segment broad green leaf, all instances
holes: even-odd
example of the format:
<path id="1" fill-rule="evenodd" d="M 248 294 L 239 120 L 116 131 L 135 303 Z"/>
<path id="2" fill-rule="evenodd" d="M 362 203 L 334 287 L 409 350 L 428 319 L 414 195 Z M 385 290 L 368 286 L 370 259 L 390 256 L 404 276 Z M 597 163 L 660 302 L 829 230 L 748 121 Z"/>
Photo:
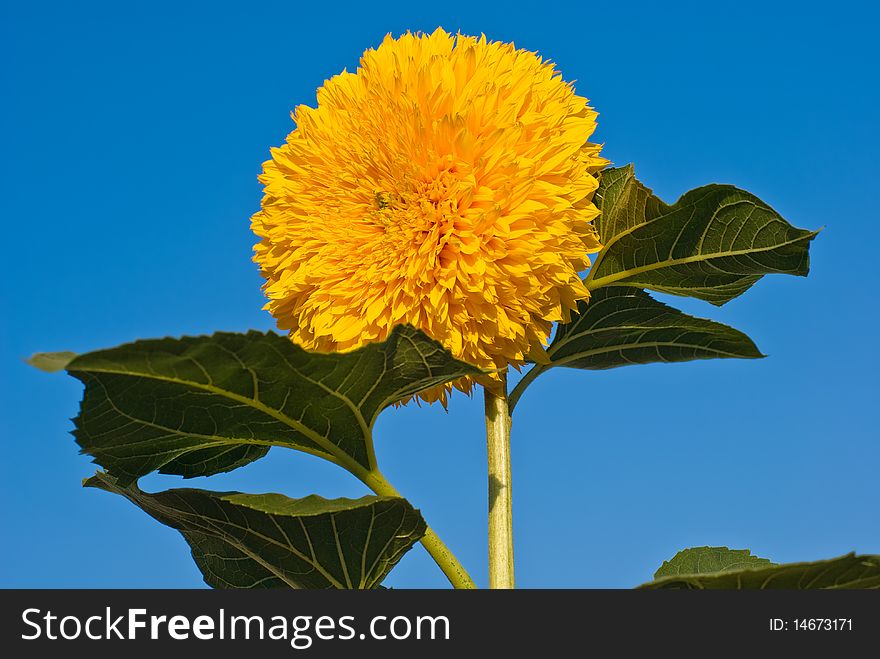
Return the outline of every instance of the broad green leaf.
<path id="1" fill-rule="evenodd" d="M 635 178 L 632 166 L 604 171 L 595 200 L 602 213 L 595 222 L 604 245 L 586 279 L 586 285 L 592 290 L 613 284 L 647 288 L 676 295 L 691 296 L 720 305 L 741 294 L 765 274 L 782 273 L 805 276 L 809 268 L 809 243 L 818 233 L 795 228 L 754 195 L 731 186 L 712 184 L 689 191 L 673 205 L 665 204 Z"/>
<path id="2" fill-rule="evenodd" d="M 625 365 L 658 362 L 680 362 L 698 359 L 725 358 L 758 358 L 763 356 L 749 337 L 739 331 L 720 323 L 690 316 L 652 298 L 642 290 L 626 287 L 612 286 L 596 290 L 589 301 L 579 303 L 578 311 L 569 323 L 559 325 L 557 333 L 547 352 L 551 363 L 540 367 L 563 366 L 584 369 L 606 369 Z"/>
<path id="3" fill-rule="evenodd" d="M 546 352 L 546 361 L 535 364 L 511 392 L 508 405 L 513 411 L 526 387 L 541 374 L 555 366 L 592 370 L 600 370 L 635 364 L 659 362 L 681 362 L 700 359 L 723 358 L 759 358 L 763 356 L 749 337 L 735 329 L 717 322 L 690 316 L 654 299 L 643 290 L 622 286 L 609 286 L 594 291 L 588 301 L 579 304 L 569 323 L 559 323 L 556 335 Z"/>
<path id="4" fill-rule="evenodd" d="M 672 559 L 664 562 L 654 575 L 655 580 L 671 576 L 704 574 L 767 567 L 774 565 L 770 560 L 752 555 L 748 549 L 734 550 L 724 547 L 711 547 L 706 546 L 685 549 L 677 553 Z"/>
<path id="5" fill-rule="evenodd" d="M 122 495 L 162 523 L 178 530 L 191 546 L 193 558 L 211 587 L 232 589 L 283 587 L 313 589 L 324 588 L 363 589 L 376 588 L 403 555 L 425 534 L 426 526 L 418 511 L 402 498 L 367 496 L 360 499 L 326 499 L 314 495 L 294 500 L 279 494 L 250 494 L 214 492 L 195 489 L 174 489 L 153 494 L 143 492 L 134 484 L 123 486 L 109 475 L 100 472 L 83 484 Z"/>
<path id="6" fill-rule="evenodd" d="M 726 589 L 730 590 L 755 589 L 880 589 L 880 555 L 856 555 L 852 553 L 838 558 L 813 562 L 758 566 L 743 569 L 731 568 L 720 571 L 691 574 L 673 574 L 661 577 L 639 587 L 643 589 Z"/>
<path id="7" fill-rule="evenodd" d="M 361 475 L 375 468 L 371 430 L 380 410 L 421 390 L 482 371 L 455 359 L 441 345 L 409 326 L 397 327 L 385 342 L 372 344 L 350 353 L 309 353 L 275 333 L 217 334 L 210 336 L 146 340 L 74 357 L 66 366 L 67 371 L 86 385 L 74 434 L 83 451 L 93 456 L 96 462 L 125 484 L 154 471 L 191 477 L 228 471 L 263 456 L 271 446 L 284 446 L 317 455 Z"/>

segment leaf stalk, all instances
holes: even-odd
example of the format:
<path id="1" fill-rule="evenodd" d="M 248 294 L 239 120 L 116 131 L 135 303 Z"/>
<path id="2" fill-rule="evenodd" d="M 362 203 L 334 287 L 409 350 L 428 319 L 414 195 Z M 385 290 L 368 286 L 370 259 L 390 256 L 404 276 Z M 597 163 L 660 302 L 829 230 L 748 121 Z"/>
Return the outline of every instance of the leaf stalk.
<path id="1" fill-rule="evenodd" d="M 463 566 L 436 533 L 428 526 L 425 533 L 420 542 L 456 589 L 475 589 L 476 585 Z M 356 474 L 364 483 L 379 496 L 403 497 L 379 471 L 374 470 L 363 474 Z"/>

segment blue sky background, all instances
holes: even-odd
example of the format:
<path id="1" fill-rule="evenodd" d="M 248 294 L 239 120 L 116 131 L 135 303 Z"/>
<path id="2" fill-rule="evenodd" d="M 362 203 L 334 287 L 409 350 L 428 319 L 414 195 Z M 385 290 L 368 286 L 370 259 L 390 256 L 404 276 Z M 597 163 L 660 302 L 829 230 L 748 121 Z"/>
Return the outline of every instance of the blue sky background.
<path id="1" fill-rule="evenodd" d="M 801 228 L 828 227 L 813 244 L 813 271 L 808 279 L 772 276 L 721 309 L 693 300 L 671 300 L 684 310 L 731 324 L 751 335 L 769 359 L 753 361 L 722 360 L 591 372 L 557 370 L 538 379 L 516 410 L 513 439 L 517 579 L 523 587 L 628 587 L 649 579 L 657 565 L 683 547 L 706 544 L 748 548 L 777 562 L 825 558 L 852 551 L 880 553 L 878 402 L 877 219 L 877 10 L 869 3 L 527 3 L 102 3 L 3 2 L 0 22 L 3 257 L 0 266 L 3 315 L 0 321 L 0 585 L 23 587 L 203 587 L 183 539 L 120 498 L 79 486 L 94 471 L 69 434 L 82 388 L 74 379 L 32 371 L 20 359 L 43 349 L 86 351 L 146 337 L 271 328 L 251 254 L 250 216 L 260 205 L 259 165 L 293 127 L 288 112 L 299 103 L 314 104 L 314 89 L 392 31 L 445 29 L 510 41 L 552 59 L 601 112 L 598 138 L 615 164 L 635 163 L 638 176 L 669 202 L 701 183 L 727 181 L 754 192 Z M 438 406 L 387 411 L 377 424 L 378 454 L 384 471 L 454 549 L 480 585 L 485 584 L 485 456 L 480 399 L 455 395 L 448 414 Z M 268 458 L 225 476 L 191 481 L 153 476 L 143 481 L 145 489 L 182 486 L 360 497 L 366 489 L 346 473 L 309 456 L 274 448 Z M 445 579 L 419 546 L 404 559 L 386 583 L 397 587 L 445 585 Z"/>

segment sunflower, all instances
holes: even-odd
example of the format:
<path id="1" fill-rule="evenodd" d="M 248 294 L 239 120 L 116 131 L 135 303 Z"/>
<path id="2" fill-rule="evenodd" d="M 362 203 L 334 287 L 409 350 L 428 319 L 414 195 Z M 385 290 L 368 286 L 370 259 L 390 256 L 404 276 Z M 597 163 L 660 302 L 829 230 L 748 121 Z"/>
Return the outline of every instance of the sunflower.
<path id="1" fill-rule="evenodd" d="M 578 301 L 590 296 L 579 275 L 600 245 L 592 222 L 599 213 L 592 202 L 597 172 L 609 162 L 599 156 L 600 146 L 587 141 L 595 129 L 597 113 L 564 81 L 552 63 L 513 45 L 438 30 L 431 35 L 406 33 L 399 38 L 386 37 L 378 48 L 365 51 L 356 72 L 336 75 L 318 89 L 316 108 L 299 105 L 291 115 L 296 125 L 283 146 L 272 149 L 259 180 L 265 186 L 261 209 L 252 217 L 252 228 L 259 238 L 254 258 L 266 280 L 267 309 L 295 343 L 313 351 L 345 351 L 385 338 L 396 324 L 409 323 L 444 344 L 456 357 L 489 370 L 540 359 L 555 321 L 567 322 Z M 446 388 L 422 393 L 424 400 L 446 400 Z M 461 380 L 454 386 L 469 393 L 474 382 Z"/>

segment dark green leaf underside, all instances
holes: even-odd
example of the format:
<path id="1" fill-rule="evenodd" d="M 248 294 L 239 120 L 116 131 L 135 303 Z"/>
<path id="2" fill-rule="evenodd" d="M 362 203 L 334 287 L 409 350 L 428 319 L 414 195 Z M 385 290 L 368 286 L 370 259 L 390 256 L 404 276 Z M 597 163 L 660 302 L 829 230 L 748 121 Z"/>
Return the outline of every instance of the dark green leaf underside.
<path id="1" fill-rule="evenodd" d="M 651 298 L 647 293 L 635 288 L 613 286 L 596 290 L 589 301 L 579 303 L 578 311 L 569 323 L 560 325 L 557 334 L 548 350 L 551 363 L 547 366 L 565 366 L 583 369 L 605 369 L 628 365 L 658 362 L 680 362 L 700 359 L 723 358 L 758 358 L 763 356 L 748 336 L 723 324 L 690 316 Z"/>
<path id="2" fill-rule="evenodd" d="M 632 166 L 605 170 L 596 195 L 596 204 L 602 211 L 596 224 L 604 246 L 585 281 L 592 290 L 613 284 L 646 288 L 671 294 L 695 297 L 719 305 L 743 293 L 765 274 L 782 273 L 805 276 L 809 269 L 809 244 L 817 233 L 794 227 L 754 195 L 731 186 L 712 184 L 689 191 L 673 205 L 665 204 L 635 178 Z"/>
<path id="3" fill-rule="evenodd" d="M 724 547 L 711 547 L 705 546 L 685 549 L 679 552 L 671 559 L 664 562 L 654 575 L 655 580 L 665 577 L 684 575 L 691 575 L 767 567 L 774 565 L 770 560 L 752 555 L 748 549 L 734 550 Z"/>
<path id="4" fill-rule="evenodd" d="M 109 475 L 100 472 L 84 484 L 124 496 L 160 522 L 178 530 L 191 546 L 193 558 L 211 587 L 235 589 L 280 587 L 312 589 L 328 588 L 359 589 L 376 588 L 398 561 L 424 534 L 426 527 L 419 513 L 405 499 L 370 496 L 355 500 L 341 499 L 327 500 L 315 495 L 296 500 L 277 494 L 252 495 L 189 489 L 175 489 L 153 494 L 142 492 L 136 485 L 122 486 Z"/>
<path id="5" fill-rule="evenodd" d="M 379 411 L 424 389 L 482 371 L 455 359 L 441 345 L 409 326 L 396 327 L 387 340 L 347 353 L 309 353 L 276 333 L 216 334 L 209 336 L 146 340 L 74 357 L 65 368 L 86 386 L 74 434 L 83 451 L 125 484 L 153 471 L 195 477 L 228 471 L 262 457 L 271 446 L 282 446 L 312 453 L 355 471 L 375 468 L 371 430 Z"/>
<path id="6" fill-rule="evenodd" d="M 684 574 L 666 576 L 638 587 L 645 589 L 726 589 L 730 590 L 749 589 L 880 589 L 880 555 L 856 555 L 852 553 L 835 559 L 805 563 L 793 563 L 746 569 L 729 570 L 720 572 L 688 575 Z"/>

